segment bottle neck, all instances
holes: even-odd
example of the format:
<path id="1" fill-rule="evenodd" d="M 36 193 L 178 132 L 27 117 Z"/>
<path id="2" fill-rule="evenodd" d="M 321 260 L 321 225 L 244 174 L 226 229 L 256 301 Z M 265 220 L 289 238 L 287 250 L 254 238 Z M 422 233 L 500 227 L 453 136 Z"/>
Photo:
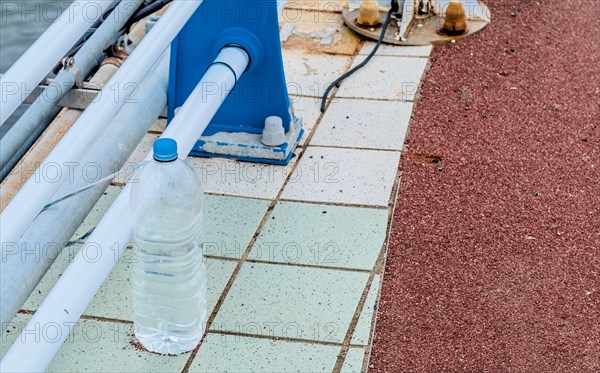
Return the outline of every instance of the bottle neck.
<path id="1" fill-rule="evenodd" d="M 175 162 L 178 158 L 176 158 L 168 160 L 160 160 L 153 157 L 153 159 L 156 163 L 163 164 L 167 164 Z"/>

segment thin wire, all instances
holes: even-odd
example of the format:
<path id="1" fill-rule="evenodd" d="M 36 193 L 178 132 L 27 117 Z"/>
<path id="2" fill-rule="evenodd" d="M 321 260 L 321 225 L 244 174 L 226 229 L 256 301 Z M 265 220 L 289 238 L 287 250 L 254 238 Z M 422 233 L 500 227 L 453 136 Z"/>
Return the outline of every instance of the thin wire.
<path id="1" fill-rule="evenodd" d="M 124 26 L 122 29 L 123 30 L 129 29 L 133 24 L 148 16 L 157 11 L 166 5 L 173 1 L 171 0 L 155 0 L 141 8 L 135 13 L 132 16 Z"/>
<path id="2" fill-rule="evenodd" d="M 342 81 L 347 78 L 366 65 L 372 58 L 376 53 L 382 43 L 387 31 L 387 29 L 391 20 L 392 14 L 396 13 L 398 9 L 398 4 L 396 0 L 394 0 L 391 7 L 388 12 L 379 38 L 376 45 L 367 57 L 358 65 L 346 73 L 341 76 L 328 86 L 322 98 L 320 110 L 323 113 L 325 110 L 327 99 L 330 93 L 334 87 L 339 87 Z"/>
<path id="3" fill-rule="evenodd" d="M 93 183 L 87 185 L 67 194 L 66 195 L 48 203 L 42 210 L 42 212 L 59 203 L 78 194 L 90 189 L 94 187 L 99 184 L 109 181 L 117 177 L 121 174 L 130 171 L 127 169 L 122 169 L 101 179 Z M 146 161 L 140 162 L 134 165 L 135 167 L 135 171 L 129 175 L 124 178 L 126 182 L 138 172 L 147 162 Z"/>
<path id="4" fill-rule="evenodd" d="M 88 237 L 93 233 L 96 227 L 97 226 L 94 226 L 83 235 L 80 237 L 74 240 L 68 242 L 65 246 L 65 247 L 69 247 L 80 243 L 84 243 L 87 238 Z"/>

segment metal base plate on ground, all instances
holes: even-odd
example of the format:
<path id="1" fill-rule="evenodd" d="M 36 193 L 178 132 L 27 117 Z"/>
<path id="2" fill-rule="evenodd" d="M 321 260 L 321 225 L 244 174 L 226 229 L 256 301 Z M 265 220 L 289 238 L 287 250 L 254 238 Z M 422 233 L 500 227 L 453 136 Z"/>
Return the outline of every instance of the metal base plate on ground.
<path id="1" fill-rule="evenodd" d="M 467 31 L 461 35 L 447 35 L 441 32 L 444 22 L 444 16 L 442 12 L 425 18 L 419 19 L 413 17 L 410 23 L 407 35 L 406 40 L 402 40 L 398 37 L 399 29 L 397 20 L 393 19 L 389 26 L 383 41 L 388 44 L 416 46 L 420 45 L 441 44 L 459 40 L 472 35 L 484 29 L 490 23 L 489 10 L 485 4 L 479 2 L 479 13 L 484 16 L 472 15 L 467 19 Z M 382 27 L 366 28 L 357 24 L 358 9 L 350 10 L 344 9 L 342 14 L 345 24 L 351 29 L 359 34 L 374 40 L 378 40 L 382 31 Z M 387 11 L 380 11 L 380 19 L 382 25 L 387 15 Z"/>
<path id="2" fill-rule="evenodd" d="M 262 135 L 260 134 L 241 132 L 219 132 L 209 136 L 201 136 L 190 154 L 194 156 L 231 158 L 240 160 L 271 164 L 283 165 L 287 165 L 291 159 L 294 151 L 303 135 L 303 123 L 301 119 L 295 116 L 292 109 L 292 121 L 288 130 L 285 135 L 285 143 L 280 146 L 272 147 L 264 145 L 261 141 Z"/>

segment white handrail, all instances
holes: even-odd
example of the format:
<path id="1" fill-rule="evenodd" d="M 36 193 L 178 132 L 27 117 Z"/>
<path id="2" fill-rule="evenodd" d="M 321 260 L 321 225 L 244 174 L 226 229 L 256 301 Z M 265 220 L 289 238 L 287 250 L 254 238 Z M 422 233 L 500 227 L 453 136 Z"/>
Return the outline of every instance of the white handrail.
<path id="1" fill-rule="evenodd" d="M 0 214 L 0 226 L 3 254 L 9 245 L 14 245 L 58 189 L 68 177 L 69 170 L 80 160 L 89 146 L 118 111 L 126 100 L 135 99 L 135 91 L 136 87 L 177 35 L 202 2 L 202 0 L 175 0 L 165 13 L 97 96 L 97 101 L 91 104 L 56 146 Z"/>
<path id="2" fill-rule="evenodd" d="M 115 259 L 120 257 L 132 236 L 132 221 L 129 204 L 130 185 L 127 185 L 117 198 L 79 252 L 44 301 L 0 363 L 0 372 L 39 372 L 45 370 L 71 332 L 76 323 L 116 263 Z M 237 47 L 227 47 L 222 50 L 216 60 L 223 63 L 212 65 L 181 108 L 161 137 L 173 138 L 178 142 L 178 154 L 183 158 L 188 154 L 236 83 L 236 77 L 241 77 L 249 63 L 249 57 L 246 52 Z M 47 324 L 59 329 L 59 338 L 40 338 L 30 332 L 37 326 L 43 329 Z M 88 249 L 101 254 L 98 260 L 90 261 L 86 259 Z M 150 159 L 150 153 L 145 159 Z"/>
<path id="3" fill-rule="evenodd" d="M 50 71 L 91 26 L 100 18 L 113 2 L 112 0 L 100 0 L 88 1 L 74 1 L 15 63 L 9 69 L 0 79 L 0 89 L 1 93 L 0 106 L 0 127 L 6 121 L 25 99 L 28 95 L 46 76 Z"/>

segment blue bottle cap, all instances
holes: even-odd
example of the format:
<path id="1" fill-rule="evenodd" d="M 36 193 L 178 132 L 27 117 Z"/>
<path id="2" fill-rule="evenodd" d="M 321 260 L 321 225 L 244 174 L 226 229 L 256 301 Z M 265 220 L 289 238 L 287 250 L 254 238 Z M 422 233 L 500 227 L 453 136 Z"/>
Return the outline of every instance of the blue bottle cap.
<path id="1" fill-rule="evenodd" d="M 153 155 L 154 159 L 160 162 L 168 162 L 176 160 L 178 158 L 177 149 L 177 144 L 175 140 L 168 138 L 159 138 L 154 142 L 153 147 Z"/>

